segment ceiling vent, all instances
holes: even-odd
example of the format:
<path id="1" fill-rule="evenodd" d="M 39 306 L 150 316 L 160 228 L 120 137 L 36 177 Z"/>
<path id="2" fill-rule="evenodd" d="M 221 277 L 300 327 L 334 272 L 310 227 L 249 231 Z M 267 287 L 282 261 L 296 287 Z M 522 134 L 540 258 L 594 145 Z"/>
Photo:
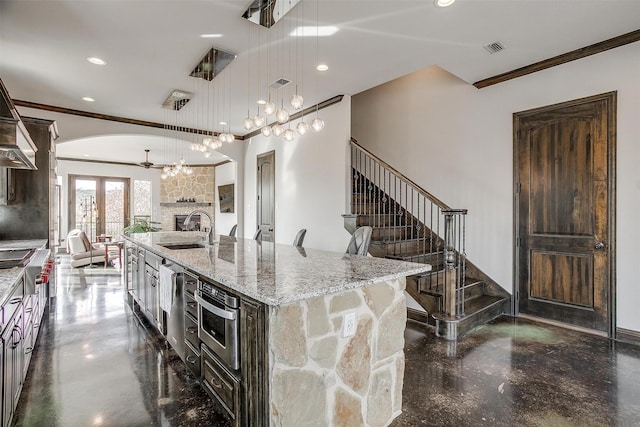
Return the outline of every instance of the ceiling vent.
<path id="1" fill-rule="evenodd" d="M 503 43 L 499 41 L 496 41 L 482 47 L 490 53 L 490 54 L 494 54 L 499 52 L 505 50 L 506 48 Z"/>
<path id="2" fill-rule="evenodd" d="M 187 104 L 192 97 L 193 93 L 185 91 L 179 90 L 173 90 L 171 93 L 163 103 L 162 106 L 164 108 L 173 110 L 177 111 Z"/>
<path id="3" fill-rule="evenodd" d="M 270 83 L 270 87 L 274 89 L 279 89 L 289 84 L 290 82 L 290 80 L 284 78 L 280 78 L 271 84 Z"/>

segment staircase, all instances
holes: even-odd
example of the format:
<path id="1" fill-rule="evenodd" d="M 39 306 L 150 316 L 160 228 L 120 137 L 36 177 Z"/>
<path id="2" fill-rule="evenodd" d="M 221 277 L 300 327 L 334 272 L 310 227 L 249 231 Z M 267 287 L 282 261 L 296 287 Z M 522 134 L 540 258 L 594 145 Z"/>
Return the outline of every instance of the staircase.
<path id="1" fill-rule="evenodd" d="M 353 138 L 351 144 L 351 213 L 343 215 L 346 229 L 352 234 L 359 226 L 371 226 L 373 230 L 369 253 L 373 256 L 430 264 L 433 271 L 407 278 L 407 291 L 429 315 L 410 311 L 410 318 L 417 314 L 425 322 L 435 326 L 436 335 L 451 341 L 498 316 L 509 308 L 510 295 L 488 276 L 466 259 L 466 209 L 452 209 L 380 159 L 360 146 Z"/>

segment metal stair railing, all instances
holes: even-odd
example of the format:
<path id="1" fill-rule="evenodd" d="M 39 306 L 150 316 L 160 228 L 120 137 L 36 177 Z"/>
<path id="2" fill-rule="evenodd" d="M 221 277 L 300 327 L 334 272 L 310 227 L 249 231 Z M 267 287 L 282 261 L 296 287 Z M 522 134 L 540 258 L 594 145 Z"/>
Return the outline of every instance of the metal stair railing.
<path id="1" fill-rule="evenodd" d="M 453 209 L 428 192 L 397 170 L 361 146 L 352 138 L 350 142 L 351 167 L 353 180 L 351 187 L 351 214 L 365 217 L 366 223 L 374 228 L 374 239 L 382 242 L 387 257 L 434 265 L 434 272 L 422 278 L 423 286 L 430 290 L 437 290 L 443 294 L 443 314 L 447 316 L 464 317 L 464 288 L 466 268 L 466 209 Z"/>

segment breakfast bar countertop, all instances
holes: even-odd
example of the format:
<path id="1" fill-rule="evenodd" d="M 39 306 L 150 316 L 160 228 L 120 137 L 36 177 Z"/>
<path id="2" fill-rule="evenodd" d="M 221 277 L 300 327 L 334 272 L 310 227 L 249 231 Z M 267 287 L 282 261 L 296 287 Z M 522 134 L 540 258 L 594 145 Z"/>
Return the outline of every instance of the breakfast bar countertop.
<path id="1" fill-rule="evenodd" d="M 4 302 L 5 297 L 24 271 L 24 267 L 12 267 L 14 268 L 0 269 L 0 302 Z M 0 241 L 0 251 L 4 250 L 19 249 L 38 249 L 46 247 L 47 240 L 43 239 L 33 239 L 31 240 L 10 240 Z"/>
<path id="2" fill-rule="evenodd" d="M 211 246 L 191 249 L 170 249 L 161 245 L 192 242 L 201 237 L 194 233 L 176 232 L 133 233 L 125 238 L 186 268 L 220 283 L 242 294 L 271 306 L 286 305 L 324 295 L 335 294 L 364 287 L 376 283 L 430 271 L 430 265 L 311 249 L 299 248 L 289 245 L 222 236 L 216 238 L 216 243 Z"/>

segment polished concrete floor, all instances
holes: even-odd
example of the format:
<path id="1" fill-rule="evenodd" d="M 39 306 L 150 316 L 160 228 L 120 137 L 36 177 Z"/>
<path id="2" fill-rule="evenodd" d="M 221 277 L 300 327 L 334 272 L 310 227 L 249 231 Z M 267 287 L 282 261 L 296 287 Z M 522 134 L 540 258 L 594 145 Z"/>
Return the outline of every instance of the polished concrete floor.
<path id="1" fill-rule="evenodd" d="M 392 426 L 640 426 L 640 347 L 610 342 L 606 339 L 552 326 L 504 317 L 453 343 L 438 340 L 411 321 L 406 332 L 406 364 L 403 414 L 393 422 Z M 14 420 L 16 426 L 225 426 L 230 424 L 221 414 L 221 410 L 186 372 L 180 360 L 156 334 L 150 333 L 132 313 L 124 299 L 121 275 L 116 268 L 72 269 L 63 262 L 59 267 L 57 295 L 45 319 Z"/>

